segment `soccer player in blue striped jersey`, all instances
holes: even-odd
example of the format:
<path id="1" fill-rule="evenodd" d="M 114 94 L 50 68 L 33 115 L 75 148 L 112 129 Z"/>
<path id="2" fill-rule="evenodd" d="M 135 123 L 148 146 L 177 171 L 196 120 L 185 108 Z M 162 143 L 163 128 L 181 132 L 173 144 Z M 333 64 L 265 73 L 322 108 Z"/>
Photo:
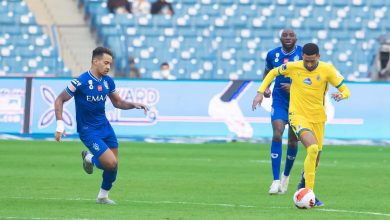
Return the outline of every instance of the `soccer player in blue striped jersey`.
<path id="1" fill-rule="evenodd" d="M 271 146 L 271 160 L 273 177 L 273 181 L 269 190 L 269 194 L 273 194 L 286 193 L 288 186 L 290 172 L 296 157 L 298 148 L 297 138 L 291 128 L 289 128 L 286 161 L 284 171 L 282 176 L 280 179 L 280 171 L 282 155 L 282 137 L 286 124 L 288 124 L 288 112 L 290 96 L 289 90 L 291 82 L 291 79 L 283 76 L 277 76 L 274 85 L 272 96 L 272 101 L 271 120 L 273 131 L 273 136 Z M 280 39 L 282 46 L 275 48 L 267 53 L 266 61 L 266 65 L 264 73 L 264 79 L 270 70 L 290 61 L 302 60 L 302 47 L 297 45 L 296 44 L 297 38 L 295 32 L 290 29 L 284 29 L 281 33 Z M 271 97 L 271 92 L 268 87 L 263 95 L 267 98 Z"/>
<path id="2" fill-rule="evenodd" d="M 97 197 L 96 202 L 100 204 L 115 204 L 114 201 L 108 198 L 108 194 L 117 175 L 118 159 L 118 142 L 114 131 L 105 115 L 105 102 L 108 95 L 114 107 L 125 110 L 128 109 L 143 109 L 146 115 L 148 107 L 141 103 L 133 103 L 122 100 L 116 90 L 115 84 L 112 78 L 108 74 L 111 67 L 113 56 L 112 52 L 108 48 L 98 47 L 92 52 L 92 60 L 91 69 L 80 75 L 77 79 L 73 79 L 64 91 L 56 98 L 55 105 L 55 111 L 57 122 L 57 126 L 55 136 L 56 141 L 60 141 L 64 130 L 64 125 L 62 116 L 64 103 L 74 97 L 75 101 L 77 129 L 80 138 L 89 151 L 82 151 L 83 167 L 88 174 L 92 174 L 93 170 L 93 166 L 103 170 L 103 179 L 100 191 Z"/>

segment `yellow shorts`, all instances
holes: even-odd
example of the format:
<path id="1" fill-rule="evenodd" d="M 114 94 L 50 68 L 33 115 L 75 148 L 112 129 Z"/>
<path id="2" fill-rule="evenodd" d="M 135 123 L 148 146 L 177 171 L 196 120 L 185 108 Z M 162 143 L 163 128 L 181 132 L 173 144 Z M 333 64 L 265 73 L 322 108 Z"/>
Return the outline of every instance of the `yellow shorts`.
<path id="1" fill-rule="evenodd" d="M 305 117 L 298 115 L 289 114 L 289 121 L 290 125 L 298 138 L 303 134 L 309 131 L 311 131 L 314 135 L 318 143 L 319 150 L 321 151 L 323 146 L 324 130 L 325 126 L 325 122 L 321 122 L 317 123 L 309 122 Z"/>

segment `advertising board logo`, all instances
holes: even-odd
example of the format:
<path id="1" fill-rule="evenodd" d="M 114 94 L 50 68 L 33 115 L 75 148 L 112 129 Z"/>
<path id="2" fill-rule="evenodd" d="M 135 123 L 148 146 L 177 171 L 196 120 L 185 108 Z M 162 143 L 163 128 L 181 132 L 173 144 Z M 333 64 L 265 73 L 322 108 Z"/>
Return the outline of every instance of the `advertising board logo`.
<path id="1" fill-rule="evenodd" d="M 40 88 L 40 92 L 43 102 L 47 104 L 48 108 L 42 113 L 38 122 L 38 128 L 41 129 L 45 128 L 52 124 L 52 123 L 56 121 L 55 114 L 54 105 L 56 97 L 55 93 L 54 92 L 51 87 L 44 85 L 43 84 Z M 70 103 L 65 101 L 63 109 L 63 120 L 66 128 L 73 129 L 75 128 L 75 124 L 74 119 L 72 115 L 68 109 L 65 107 Z"/>

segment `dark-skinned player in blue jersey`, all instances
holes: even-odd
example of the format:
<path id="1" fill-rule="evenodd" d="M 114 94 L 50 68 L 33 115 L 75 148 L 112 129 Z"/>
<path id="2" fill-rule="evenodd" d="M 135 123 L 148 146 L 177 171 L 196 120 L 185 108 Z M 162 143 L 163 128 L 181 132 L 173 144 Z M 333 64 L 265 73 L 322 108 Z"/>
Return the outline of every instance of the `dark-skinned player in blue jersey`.
<path id="1" fill-rule="evenodd" d="M 280 173 L 282 154 L 282 138 L 285 128 L 288 123 L 288 112 L 290 96 L 289 87 L 290 89 L 291 79 L 283 76 L 277 76 L 275 80 L 274 87 L 272 93 L 272 101 L 271 120 L 273 131 L 273 136 L 271 146 L 271 151 L 270 153 L 273 177 L 273 181 L 269 190 L 269 194 L 273 195 L 278 194 L 282 194 L 286 192 L 288 188 L 290 172 L 296 157 L 298 148 L 297 138 L 291 128 L 288 129 L 288 137 L 286 161 L 284 171 L 282 175 Z M 266 66 L 264 72 L 264 79 L 270 70 L 288 62 L 302 60 L 302 47 L 297 45 L 296 44 L 297 38 L 295 32 L 290 29 L 284 29 L 281 33 L 280 38 L 281 46 L 269 51 L 266 58 Z M 271 97 L 271 92 L 268 87 L 263 95 L 267 98 Z"/>

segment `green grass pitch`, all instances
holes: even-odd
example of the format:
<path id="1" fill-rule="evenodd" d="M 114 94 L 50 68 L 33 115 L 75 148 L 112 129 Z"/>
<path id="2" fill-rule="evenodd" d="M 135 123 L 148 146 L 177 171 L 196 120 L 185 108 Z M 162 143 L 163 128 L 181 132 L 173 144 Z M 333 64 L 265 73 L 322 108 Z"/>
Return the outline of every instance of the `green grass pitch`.
<path id="1" fill-rule="evenodd" d="M 265 144 L 237 143 L 199 144 L 157 144 L 120 142 L 118 178 L 109 196 L 119 204 L 112 206 L 94 204 L 101 180 L 101 171 L 96 169 L 91 176 L 83 172 L 80 151 L 86 149 L 80 141 L 67 141 L 59 143 L 48 141 L 10 141 L 0 140 L 0 159 L 1 163 L 0 178 L 0 219 L 152 219 L 173 220 L 196 219 L 224 220 L 233 219 L 355 219 L 390 219 L 390 148 L 378 146 L 325 146 L 317 174 L 315 190 L 316 195 L 325 203 L 325 207 L 302 210 L 296 209 L 291 200 L 299 180 L 305 154 L 304 148 L 300 145 L 297 159 L 291 174 L 289 190 L 285 195 L 271 196 L 267 194 L 272 178 L 269 157 L 269 146 Z M 283 166 L 284 168 L 285 149 L 283 149 Z"/>

